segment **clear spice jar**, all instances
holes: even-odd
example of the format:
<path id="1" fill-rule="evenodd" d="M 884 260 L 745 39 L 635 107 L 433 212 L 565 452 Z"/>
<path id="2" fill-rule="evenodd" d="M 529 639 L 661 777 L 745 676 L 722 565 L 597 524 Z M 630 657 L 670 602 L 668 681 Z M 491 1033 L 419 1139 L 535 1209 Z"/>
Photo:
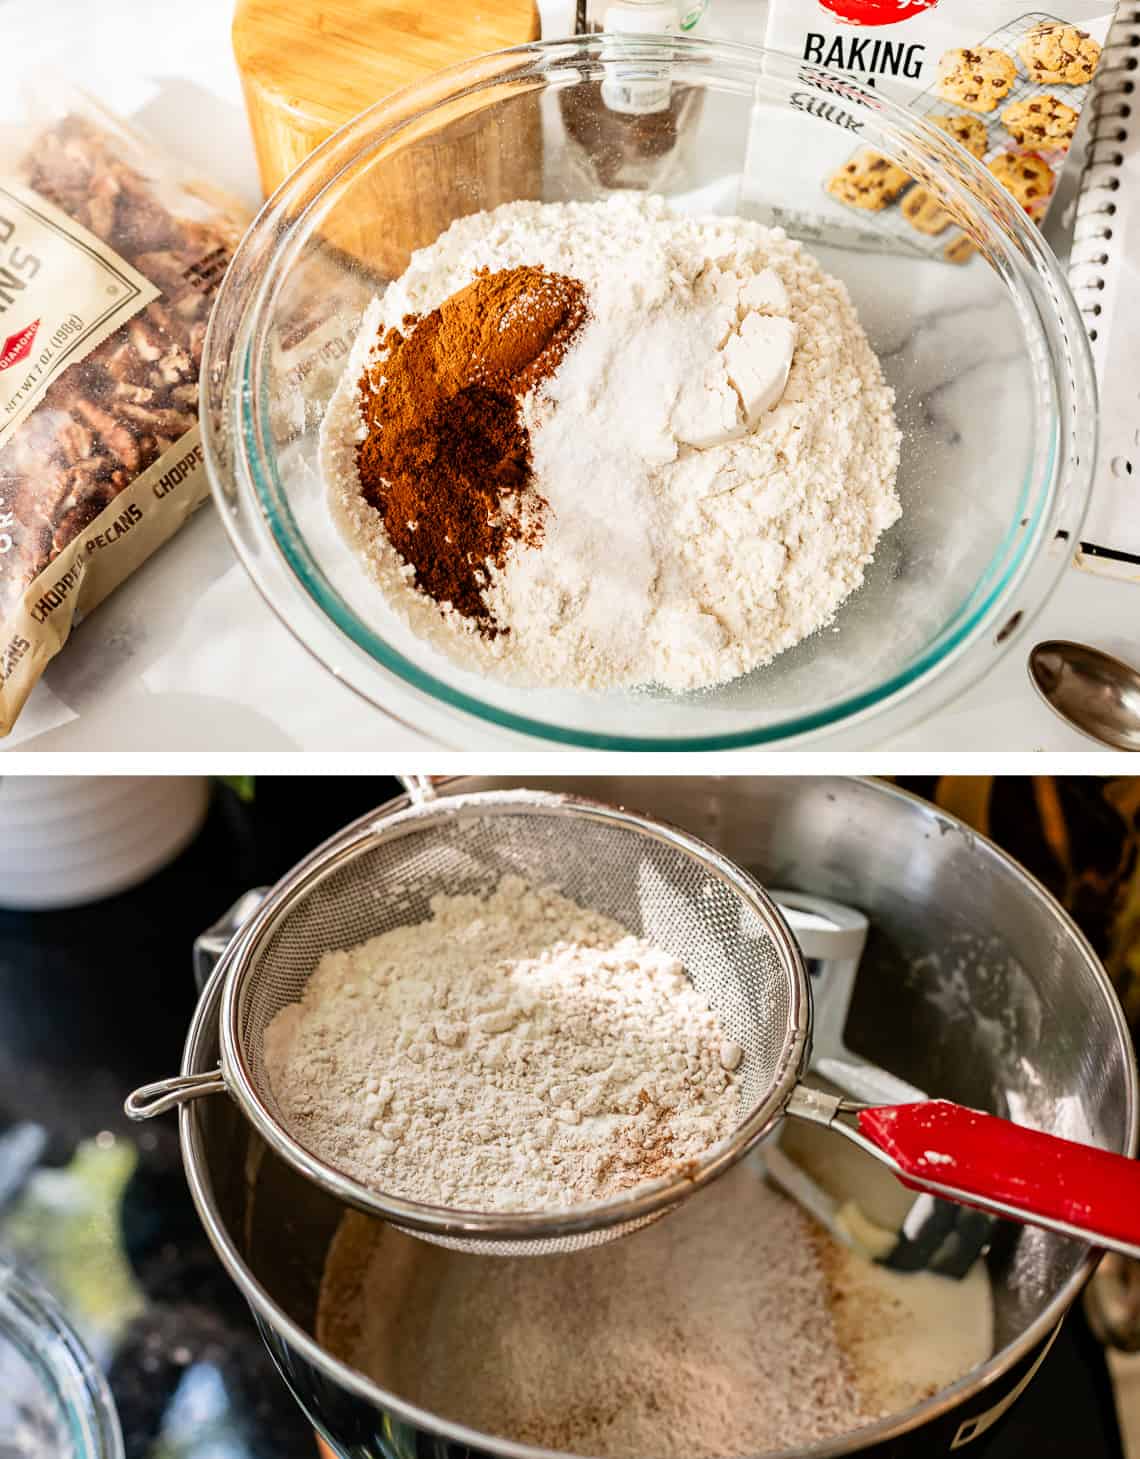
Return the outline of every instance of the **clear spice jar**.
<path id="1" fill-rule="evenodd" d="M 701 104 L 697 93 L 666 78 L 659 80 L 644 76 L 644 66 L 622 66 L 617 60 L 607 63 L 605 79 L 586 88 L 575 88 L 560 99 L 563 121 L 571 142 L 577 144 L 579 158 L 603 187 L 651 190 L 662 186 L 675 161 L 679 142 L 695 125 Z M 576 22 L 578 33 L 653 36 L 695 33 L 707 10 L 709 0 L 579 0 Z"/>
<path id="2" fill-rule="evenodd" d="M 662 34 L 689 33 L 698 26 L 708 8 L 708 0 L 659 0 L 583 0 L 578 9 L 578 24 L 580 33 L 618 32 Z"/>

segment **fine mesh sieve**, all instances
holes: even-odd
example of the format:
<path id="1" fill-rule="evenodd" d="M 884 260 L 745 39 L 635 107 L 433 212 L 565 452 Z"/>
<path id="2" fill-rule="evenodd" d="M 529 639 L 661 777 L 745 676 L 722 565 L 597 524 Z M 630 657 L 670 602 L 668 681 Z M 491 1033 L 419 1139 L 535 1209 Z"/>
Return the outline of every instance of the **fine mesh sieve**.
<path id="1" fill-rule="evenodd" d="M 410 784 L 414 805 L 330 840 L 276 887 L 222 959 L 221 1068 L 147 1086 L 126 1100 L 127 1114 L 138 1120 L 207 1093 L 229 1091 L 269 1145 L 287 1162 L 334 1196 L 418 1236 L 466 1251 L 497 1255 L 548 1254 L 582 1248 L 637 1230 L 722 1173 L 757 1143 L 784 1113 L 833 1129 L 888 1166 L 905 1185 L 955 1202 L 1046 1227 L 1140 1258 L 1140 1162 L 941 1100 L 871 1106 L 800 1084 L 808 1060 L 811 998 L 805 965 L 793 935 L 776 908 L 752 878 L 703 842 L 643 816 L 570 797 L 519 790 L 436 799 L 427 781 Z M 297 1000 L 323 952 L 351 947 L 388 929 L 425 920 L 434 894 L 490 891 L 508 873 L 553 886 L 676 956 L 729 1035 L 742 1045 L 738 1124 L 732 1135 L 669 1175 L 611 1198 L 551 1212 L 481 1213 L 428 1205 L 368 1189 L 316 1157 L 286 1130 L 264 1073 L 265 1027 L 282 1007 Z"/>
<path id="2" fill-rule="evenodd" d="M 335 1196 L 426 1239 L 476 1253 L 545 1254 L 582 1248 L 626 1234 L 653 1220 L 728 1168 L 761 1139 L 779 1117 L 806 1061 L 810 1012 L 806 973 L 796 942 L 779 913 L 753 879 L 700 840 L 634 813 L 573 798 L 523 791 L 436 797 L 421 785 L 417 802 L 368 826 L 354 842 L 318 850 L 273 891 L 228 953 L 221 1026 L 222 1065 L 217 1075 L 164 1082 L 133 1094 L 127 1112 L 139 1119 L 201 1094 L 227 1088 L 276 1153 Z M 287 1130 L 265 1071 L 264 1030 L 282 1008 L 298 1000 L 324 952 L 352 947 L 394 928 L 425 921 L 435 894 L 490 893 L 507 873 L 558 892 L 605 915 L 676 957 L 716 1014 L 724 1032 L 745 1050 L 739 1073 L 739 1123 L 731 1136 L 675 1173 L 609 1199 L 550 1212 L 467 1212 L 418 1203 L 369 1189 L 321 1161 Z"/>

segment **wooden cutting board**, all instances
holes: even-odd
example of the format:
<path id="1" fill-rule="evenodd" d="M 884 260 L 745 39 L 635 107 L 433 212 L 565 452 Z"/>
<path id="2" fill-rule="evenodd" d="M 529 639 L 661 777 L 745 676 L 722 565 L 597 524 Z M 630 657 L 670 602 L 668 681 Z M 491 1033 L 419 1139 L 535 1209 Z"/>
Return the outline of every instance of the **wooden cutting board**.
<path id="1" fill-rule="evenodd" d="M 537 39 L 541 29 L 535 0 L 237 0 L 232 36 L 263 188 L 268 195 L 330 134 L 367 107 L 437 71 L 480 54 Z M 503 128 L 468 124 L 463 142 L 453 132 L 436 147 L 419 145 L 404 167 L 382 166 L 377 175 L 374 214 L 359 195 L 359 237 L 345 215 L 334 221 L 335 242 L 393 272 L 402 268 L 411 249 L 427 243 L 460 212 L 472 211 L 470 206 L 455 207 L 459 188 L 471 195 L 474 165 L 478 208 L 532 193 L 540 133 L 531 113 L 517 112 Z"/>
<path id="2" fill-rule="evenodd" d="M 481 53 L 532 41 L 539 37 L 539 17 L 534 0 L 341 0 L 237 0 L 232 35 L 263 186 L 267 194 L 333 131 L 368 106 L 431 73 Z"/>

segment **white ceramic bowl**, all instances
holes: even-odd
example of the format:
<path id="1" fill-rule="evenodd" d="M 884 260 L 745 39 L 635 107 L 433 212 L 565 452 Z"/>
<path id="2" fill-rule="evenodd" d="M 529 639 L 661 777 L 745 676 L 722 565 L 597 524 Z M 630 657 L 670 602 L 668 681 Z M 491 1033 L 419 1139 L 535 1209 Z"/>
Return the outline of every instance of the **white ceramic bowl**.
<path id="1" fill-rule="evenodd" d="M 135 885 L 177 856 L 198 831 L 205 817 L 210 791 L 205 777 L 19 777 L 0 777 L 0 905 L 20 911 L 79 905 L 106 897 Z"/>

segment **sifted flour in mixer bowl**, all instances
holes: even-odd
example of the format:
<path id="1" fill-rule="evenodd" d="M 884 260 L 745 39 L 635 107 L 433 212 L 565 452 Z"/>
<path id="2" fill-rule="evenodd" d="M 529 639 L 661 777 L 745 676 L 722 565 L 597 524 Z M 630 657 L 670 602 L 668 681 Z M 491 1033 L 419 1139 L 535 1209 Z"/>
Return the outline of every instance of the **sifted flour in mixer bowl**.
<path id="1" fill-rule="evenodd" d="M 957 1379 L 992 1353 L 992 1305 L 987 1275 L 981 1264 L 964 1280 L 889 1272 L 834 1244 L 797 1206 L 767 1185 L 755 1164 L 746 1162 L 680 1210 L 629 1239 L 576 1254 L 514 1261 L 460 1255 L 424 1244 L 354 1212 L 345 1217 L 329 1251 L 321 1291 L 316 1335 L 327 1349 L 400 1397 L 438 1416 L 500 1438 L 609 1459 L 723 1459 L 812 1443 L 907 1407 Z"/>

